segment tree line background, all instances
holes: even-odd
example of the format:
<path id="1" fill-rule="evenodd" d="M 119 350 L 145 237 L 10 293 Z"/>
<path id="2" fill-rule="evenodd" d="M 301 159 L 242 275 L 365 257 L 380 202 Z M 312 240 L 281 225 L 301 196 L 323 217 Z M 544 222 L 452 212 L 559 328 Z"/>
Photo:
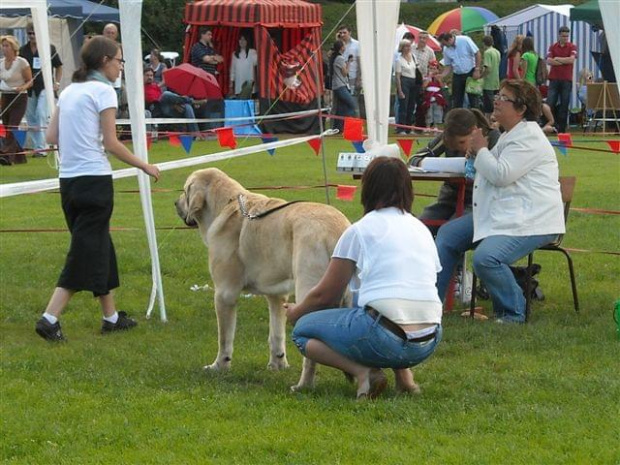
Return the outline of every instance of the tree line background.
<path id="1" fill-rule="evenodd" d="M 144 0 L 142 21 L 143 37 L 143 50 L 146 54 L 151 48 L 159 48 L 166 51 L 175 51 L 182 55 L 186 24 L 183 23 L 185 0 Z M 535 0 L 480 0 L 478 1 L 465 1 L 457 3 L 437 3 L 433 2 L 411 3 L 402 3 L 400 9 L 400 22 L 426 29 L 436 17 L 445 12 L 460 6 L 475 6 L 489 9 L 499 16 L 503 17 L 540 2 Z M 322 7 L 324 24 L 322 37 L 324 42 L 323 50 L 328 50 L 336 38 L 332 31 L 340 23 L 349 25 L 353 31 L 353 36 L 357 37 L 355 7 L 351 8 L 352 1 L 315 1 L 311 3 L 320 3 Z M 545 4 L 571 4 L 578 5 L 587 0 L 545 0 Z M 86 26 L 86 32 L 92 32 L 101 33 L 102 25 L 97 23 L 92 23 Z M 118 7 L 118 0 L 111 0 L 104 2 L 110 6 Z"/>

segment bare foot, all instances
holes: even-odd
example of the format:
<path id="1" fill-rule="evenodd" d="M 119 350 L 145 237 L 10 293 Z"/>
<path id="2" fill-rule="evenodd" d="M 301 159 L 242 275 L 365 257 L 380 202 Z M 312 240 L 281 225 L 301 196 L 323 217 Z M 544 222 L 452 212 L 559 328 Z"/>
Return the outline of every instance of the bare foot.
<path id="1" fill-rule="evenodd" d="M 394 371 L 396 386 L 396 391 L 400 393 L 411 394 L 420 394 L 421 390 L 418 384 L 415 383 L 413 373 L 411 369 L 396 369 L 392 371 Z"/>

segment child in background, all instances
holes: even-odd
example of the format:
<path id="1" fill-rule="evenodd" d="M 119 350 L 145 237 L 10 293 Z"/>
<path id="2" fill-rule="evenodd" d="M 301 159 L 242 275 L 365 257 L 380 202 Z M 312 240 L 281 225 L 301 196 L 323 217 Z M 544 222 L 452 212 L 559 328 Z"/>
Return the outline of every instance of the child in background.
<path id="1" fill-rule="evenodd" d="M 593 76 L 592 72 L 588 69 L 584 68 L 580 72 L 579 76 L 578 97 L 583 107 L 583 108 L 587 108 L 587 84 L 592 83 L 593 81 Z M 587 110 L 587 116 L 590 117 L 594 114 L 593 110 Z"/>
<path id="2" fill-rule="evenodd" d="M 423 105 L 426 110 L 426 127 L 435 127 L 443 123 L 443 118 L 444 108 L 446 105 L 446 101 L 442 92 L 443 84 L 439 75 L 438 64 L 437 60 L 431 60 L 428 65 L 428 75 L 424 77 L 423 85 L 424 91 L 424 100 Z"/>

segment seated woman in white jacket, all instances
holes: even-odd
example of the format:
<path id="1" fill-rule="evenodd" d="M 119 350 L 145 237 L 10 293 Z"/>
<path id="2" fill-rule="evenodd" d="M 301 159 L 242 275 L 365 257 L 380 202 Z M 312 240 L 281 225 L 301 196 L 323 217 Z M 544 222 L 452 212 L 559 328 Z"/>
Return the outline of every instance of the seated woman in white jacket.
<path id="1" fill-rule="evenodd" d="M 493 116 L 505 130 L 494 149 L 488 150 L 486 138 L 476 129 L 472 141 L 476 172 L 473 194 L 473 213 L 457 218 L 441 227 L 435 239 L 442 267 L 437 284 L 440 298 L 444 299 L 450 278 L 462 254 L 476 245 L 473 260 L 474 270 L 489 290 L 497 322 L 525 322 L 525 297 L 508 266 L 538 248 L 555 240 L 558 235 L 565 232 L 558 166 L 554 149 L 537 123 L 541 110 L 541 97 L 534 86 L 523 80 L 507 80 L 502 82 L 499 92 L 495 99 Z"/>

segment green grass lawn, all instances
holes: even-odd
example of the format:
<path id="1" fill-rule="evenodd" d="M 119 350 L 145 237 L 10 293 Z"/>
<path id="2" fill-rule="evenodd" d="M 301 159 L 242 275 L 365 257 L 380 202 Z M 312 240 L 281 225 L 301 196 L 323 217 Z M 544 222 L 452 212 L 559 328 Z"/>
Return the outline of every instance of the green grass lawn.
<path id="1" fill-rule="evenodd" d="M 58 193 L 44 193 L 0 199 L 0 299 L 1 363 L 0 461 L 12 464 L 172 464 L 195 463 L 248 464 L 409 464 L 620 464 L 620 344 L 612 317 L 613 304 L 620 296 L 620 257 L 595 253 L 574 253 L 582 313 L 574 314 L 566 263 L 560 254 L 538 253 L 535 261 L 543 266 L 539 281 L 547 299 L 534 303 L 531 322 L 523 326 L 502 326 L 460 318 L 457 311 L 444 316 L 444 339 L 433 357 L 414 371 L 424 393 L 414 397 L 397 396 L 391 388 L 378 402 L 356 403 L 354 389 L 338 371 L 320 367 L 314 392 L 289 393 L 300 373 L 301 357 L 290 340 L 287 347 L 291 368 L 283 372 L 268 372 L 268 319 L 266 302 L 261 297 L 241 296 L 233 371 L 221 374 L 204 374 L 202 366 L 213 361 L 218 347 L 212 290 L 190 291 L 193 284 L 212 286 L 207 267 L 207 252 L 196 230 L 184 229 L 172 205 L 193 167 L 164 172 L 153 198 L 169 323 L 143 317 L 151 288 L 150 263 L 139 198 L 136 179 L 117 180 L 113 227 L 128 229 L 113 232 L 121 274 L 121 286 L 116 295 L 119 306 L 140 320 L 137 329 L 127 334 L 98 335 L 101 323 L 97 302 L 84 292 L 73 300 L 61 319 L 68 344 L 52 346 L 35 335 L 34 324 L 45 307 L 62 266 L 70 235 L 65 232 L 5 232 L 10 229 L 65 229 Z M 261 153 L 213 164 L 247 186 L 310 186 L 324 183 L 321 161 L 307 144 L 277 150 L 275 156 Z M 578 177 L 573 206 L 620 211 L 620 156 L 572 149 L 567 157 L 559 157 L 561 174 Z M 620 216 L 571 212 L 565 246 L 598 251 L 620 251 Z M 27 165 L 0 168 L 0 180 L 4 183 L 55 177 L 48 160 L 30 159 Z M 337 152 L 352 151 L 351 145 L 337 138 L 326 142 L 328 183 L 359 184 L 349 176 L 335 173 Z M 325 202 L 324 189 L 264 191 L 268 195 Z M 184 151 L 159 141 L 150 152 L 155 163 L 187 157 Z M 330 201 L 353 221 L 362 215 L 358 191 L 354 202 L 337 201 L 331 188 Z M 215 142 L 195 142 L 191 156 L 220 150 Z M 435 194 L 440 184 L 427 182 L 415 185 L 417 194 Z M 419 196 L 413 209 L 418 213 L 432 198 Z M 240 140 L 242 146 L 256 140 Z M 607 148 L 602 142 L 591 147 Z"/>

